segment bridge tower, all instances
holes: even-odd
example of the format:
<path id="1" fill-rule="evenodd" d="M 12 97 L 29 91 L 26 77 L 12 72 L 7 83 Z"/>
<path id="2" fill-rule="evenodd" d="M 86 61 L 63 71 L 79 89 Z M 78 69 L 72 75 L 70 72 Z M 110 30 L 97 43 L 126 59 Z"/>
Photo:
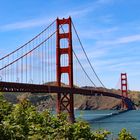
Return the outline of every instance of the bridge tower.
<path id="1" fill-rule="evenodd" d="M 61 78 L 62 74 L 67 73 L 68 75 L 68 82 L 69 80 L 68 86 L 72 88 L 73 86 L 73 63 L 72 46 L 72 40 L 71 17 L 67 18 L 69 19 L 58 19 L 57 17 L 56 24 L 57 28 L 56 37 L 56 72 L 57 82 L 57 86 L 61 87 Z M 58 114 L 63 111 L 68 113 L 70 122 L 73 123 L 74 121 L 74 111 L 73 94 L 67 93 L 57 93 L 57 112 Z M 65 54 L 68 55 L 68 60 L 67 66 L 62 66 L 61 63 L 61 56 Z M 62 48 L 61 43 L 60 44 L 61 39 L 65 39 L 69 40 L 67 41 L 68 43 L 66 48 Z M 63 25 L 67 25 L 68 27 L 68 31 L 63 33 L 60 32 L 60 27 Z"/>
<path id="2" fill-rule="evenodd" d="M 125 73 L 121 73 L 121 93 L 123 97 L 128 97 L 128 87 L 127 84 L 128 86 L 127 81 L 127 74 Z M 124 103 L 123 98 L 122 100 L 122 108 L 127 108 L 127 107 Z"/>

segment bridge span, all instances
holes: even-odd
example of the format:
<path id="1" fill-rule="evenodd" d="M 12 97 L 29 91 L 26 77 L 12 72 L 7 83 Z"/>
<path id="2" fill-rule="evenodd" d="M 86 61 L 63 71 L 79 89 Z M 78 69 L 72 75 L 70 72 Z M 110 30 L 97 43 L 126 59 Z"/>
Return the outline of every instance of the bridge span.
<path id="1" fill-rule="evenodd" d="M 122 98 L 127 106 L 128 110 L 132 110 L 135 109 L 134 103 L 127 97 L 121 96 L 123 95 L 115 94 L 110 92 L 104 91 L 97 89 L 80 88 L 74 87 L 73 88 L 69 87 L 63 87 L 48 85 L 29 84 L 25 83 L 21 83 L 7 82 L 0 82 L 0 92 L 26 92 L 35 93 L 33 94 L 38 93 L 51 93 L 68 94 L 77 94 L 85 96 L 104 96 L 111 97 L 115 98 L 120 99 L 122 100 Z"/>

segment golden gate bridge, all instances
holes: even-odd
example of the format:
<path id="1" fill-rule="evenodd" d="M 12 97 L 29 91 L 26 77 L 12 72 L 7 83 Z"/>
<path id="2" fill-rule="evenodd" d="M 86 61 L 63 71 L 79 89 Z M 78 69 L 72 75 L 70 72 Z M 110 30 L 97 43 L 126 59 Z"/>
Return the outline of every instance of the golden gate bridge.
<path id="1" fill-rule="evenodd" d="M 129 109 L 127 110 L 135 109 L 134 103 L 128 98 L 127 93 L 127 77 L 126 73 L 121 73 L 121 95 L 106 91 L 97 87 L 101 87 L 105 88 L 104 84 L 98 76 L 93 67 L 83 46 L 77 31 L 72 20 L 70 16 L 69 18 L 65 19 L 60 19 L 58 18 L 54 21 L 46 28 L 41 32 L 29 41 L 15 50 L 4 56 L 0 58 L 0 92 L 19 92 L 44 93 L 53 93 L 57 94 L 57 98 L 56 109 L 58 114 L 64 111 L 68 113 L 70 121 L 74 122 L 75 119 L 74 114 L 74 94 L 79 94 L 85 96 L 106 96 L 116 98 L 122 100 L 122 108 Z M 94 88 L 86 88 L 82 87 L 82 84 L 87 85 L 90 83 Z M 83 64 L 80 60 L 80 56 L 83 60 L 84 55 L 86 59 L 86 63 Z M 82 52 L 76 52 L 75 48 L 81 48 Z M 53 81 L 57 83 L 55 85 L 46 84 Z M 88 68 L 85 68 L 85 64 L 88 64 Z M 91 73 L 88 72 L 89 67 L 91 69 Z M 61 85 L 65 82 L 65 86 Z"/>

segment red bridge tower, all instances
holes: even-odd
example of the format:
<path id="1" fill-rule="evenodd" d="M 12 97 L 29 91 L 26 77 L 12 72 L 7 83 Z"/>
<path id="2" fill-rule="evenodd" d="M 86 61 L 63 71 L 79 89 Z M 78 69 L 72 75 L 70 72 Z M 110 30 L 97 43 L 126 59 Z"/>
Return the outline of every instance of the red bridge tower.
<path id="1" fill-rule="evenodd" d="M 121 73 L 121 88 L 122 96 L 127 97 L 128 97 L 128 89 L 127 84 L 128 86 L 127 81 L 127 74 L 125 73 Z M 127 108 L 125 104 L 124 103 L 123 98 L 122 100 L 122 108 Z"/>
<path id="2" fill-rule="evenodd" d="M 67 73 L 68 75 L 69 87 L 73 88 L 73 63 L 72 46 L 72 34 L 71 23 L 71 19 L 70 17 L 67 19 L 58 19 L 57 17 L 57 26 L 56 43 L 56 65 L 57 73 L 56 71 L 57 79 L 57 86 L 61 87 L 61 76 L 63 73 Z M 69 118 L 72 123 L 74 122 L 74 111 L 73 98 L 73 94 L 67 93 L 58 93 L 57 96 L 57 112 L 58 114 L 63 111 L 67 112 L 69 114 Z M 61 55 L 63 55 L 66 54 L 68 55 L 68 61 L 67 66 L 62 66 L 61 63 Z M 62 48 L 60 41 L 62 39 L 67 39 L 68 41 L 67 48 Z M 68 25 L 68 31 L 65 33 L 61 33 L 60 31 L 60 27 L 65 24 L 66 25 Z"/>

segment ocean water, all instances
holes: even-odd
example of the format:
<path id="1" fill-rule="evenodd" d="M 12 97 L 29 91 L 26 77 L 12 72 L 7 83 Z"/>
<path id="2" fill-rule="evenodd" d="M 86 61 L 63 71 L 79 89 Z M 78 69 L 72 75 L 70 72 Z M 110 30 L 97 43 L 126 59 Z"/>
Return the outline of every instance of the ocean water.
<path id="1" fill-rule="evenodd" d="M 139 140 L 140 140 L 140 110 L 134 110 L 130 111 L 114 116 L 104 119 L 95 122 L 94 119 L 104 116 L 106 116 L 110 114 L 111 113 L 117 112 L 118 111 L 110 110 L 98 110 L 94 111 L 90 110 L 83 111 L 77 110 L 75 112 L 76 118 L 81 118 L 89 122 L 90 125 L 93 130 L 96 130 L 102 128 L 111 131 L 112 133 L 111 137 L 116 137 L 119 132 L 122 128 L 125 128 L 130 131 L 133 135 L 134 136 Z"/>

